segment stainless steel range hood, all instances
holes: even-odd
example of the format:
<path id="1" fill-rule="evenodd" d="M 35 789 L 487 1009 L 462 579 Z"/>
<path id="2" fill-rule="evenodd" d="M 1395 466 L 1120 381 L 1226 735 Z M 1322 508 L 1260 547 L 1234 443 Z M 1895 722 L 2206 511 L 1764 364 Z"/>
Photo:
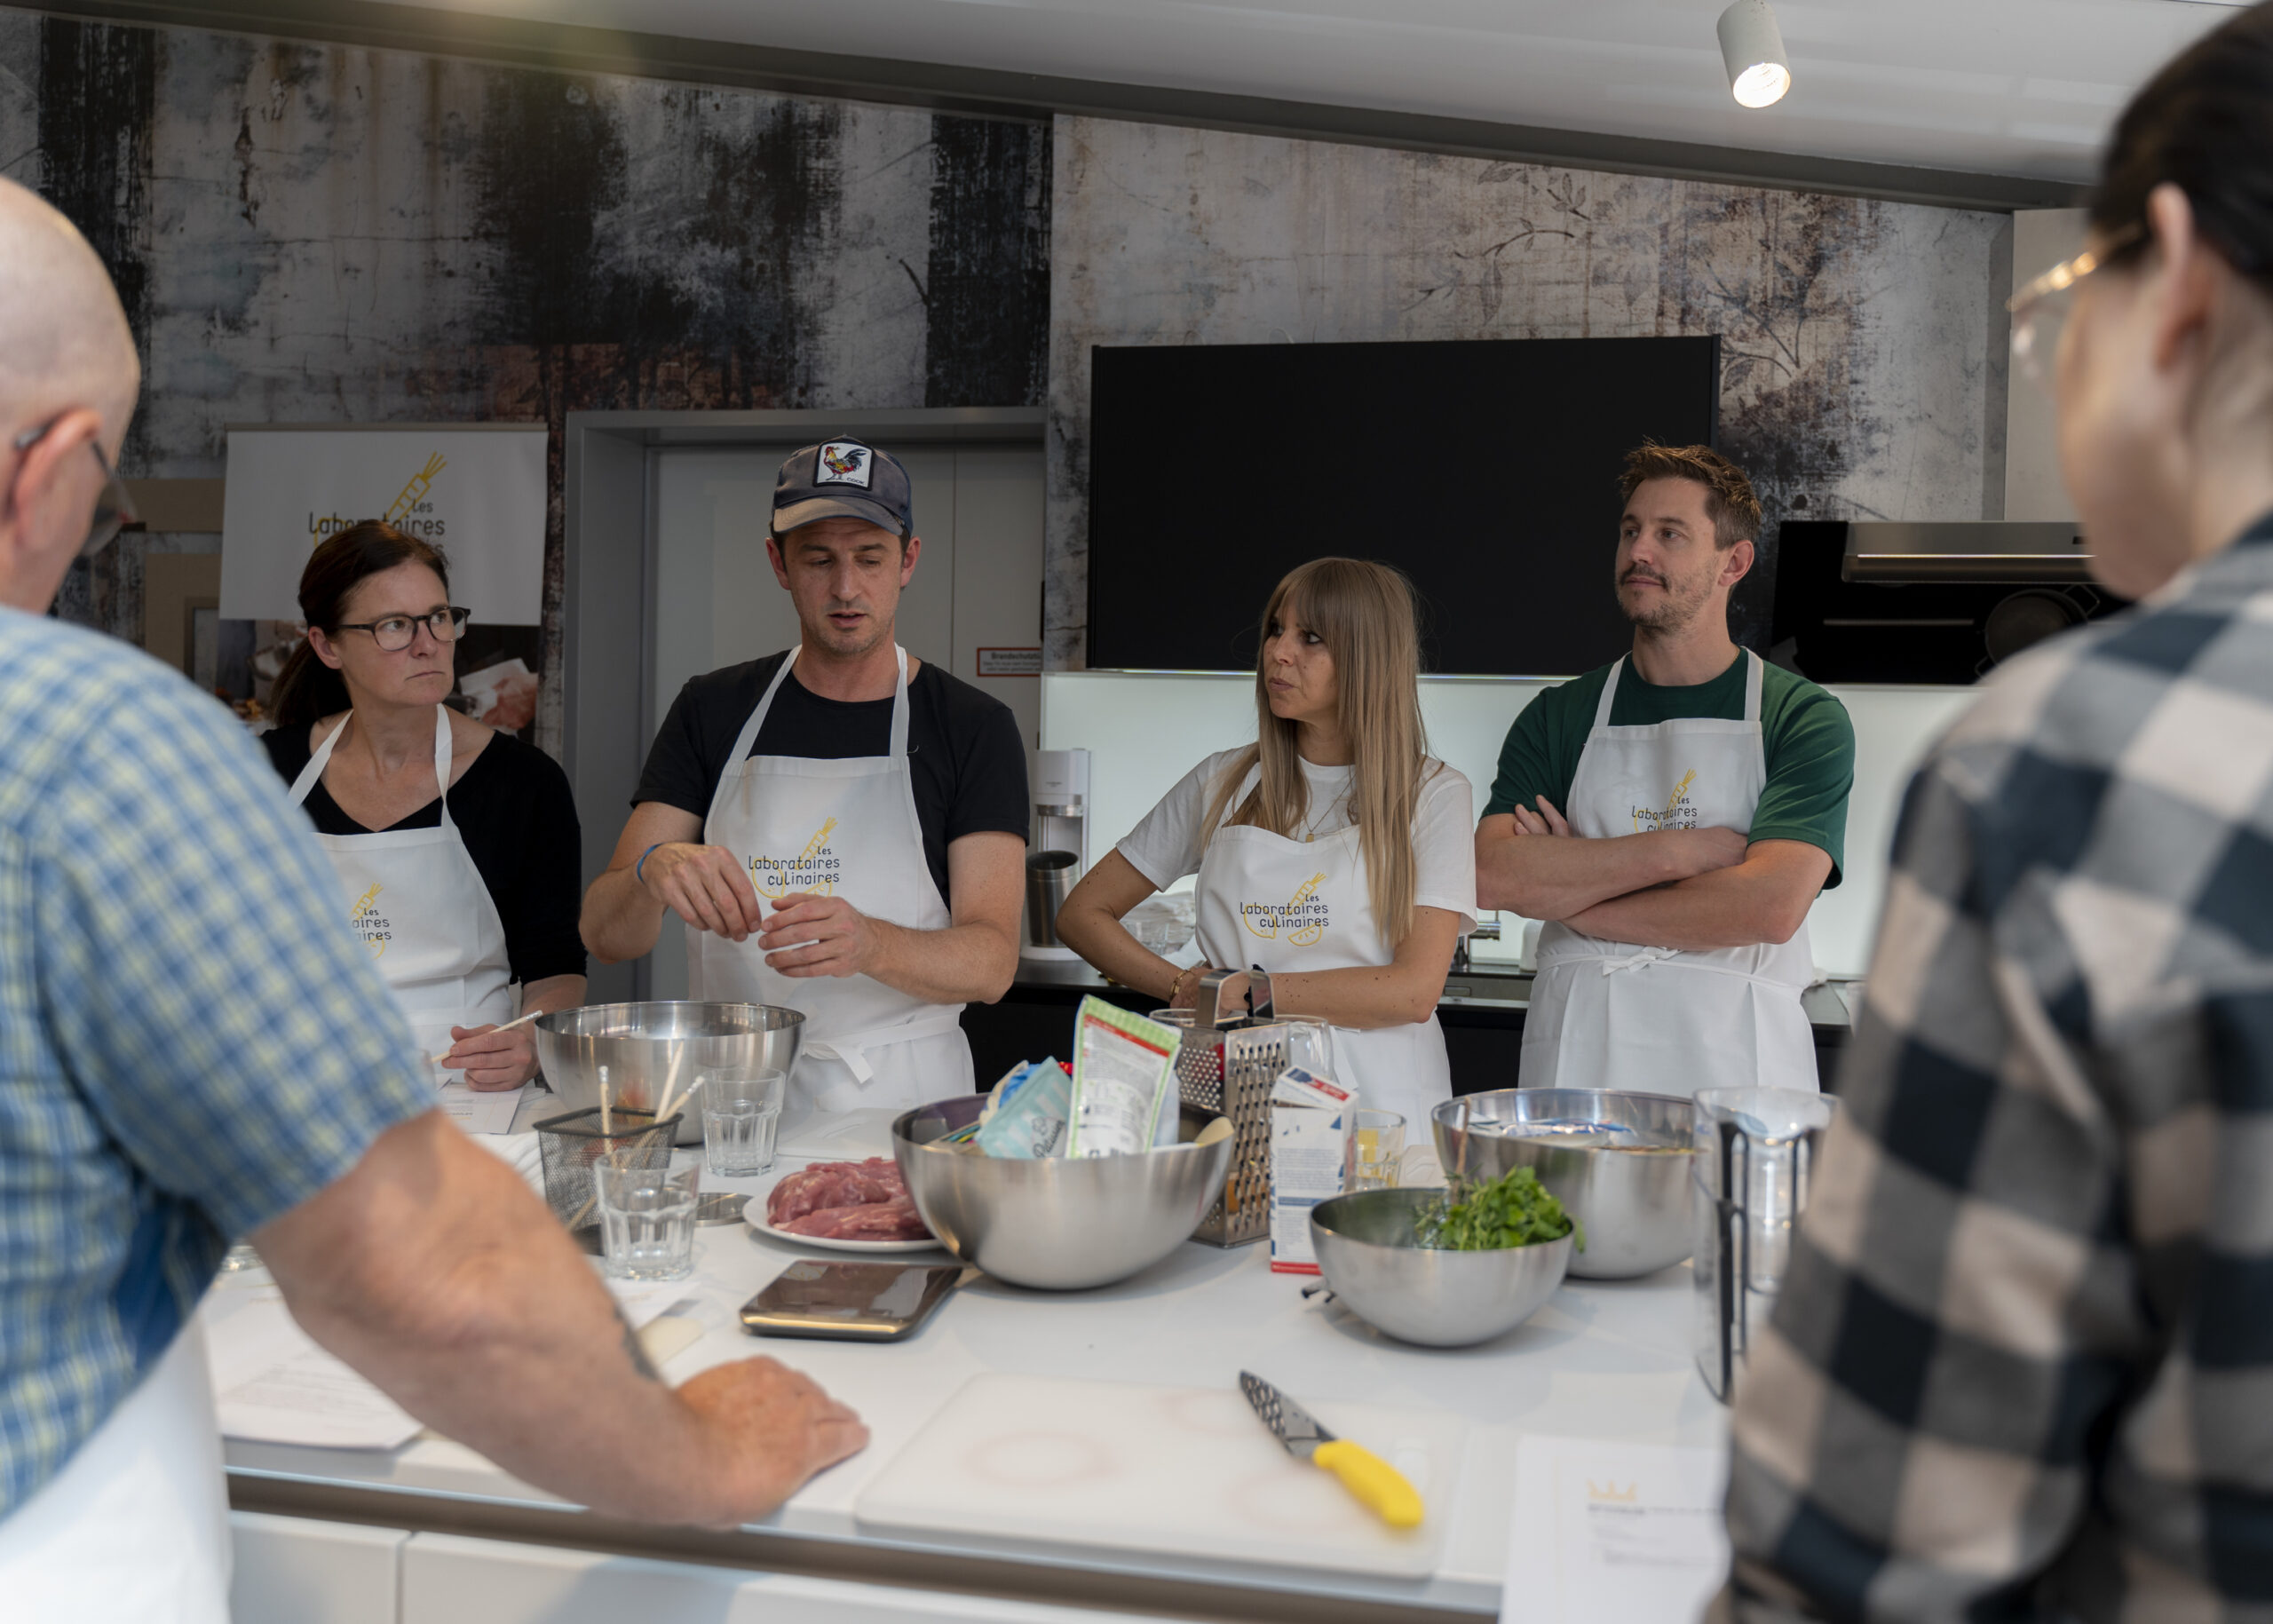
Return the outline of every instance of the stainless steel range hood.
<path id="1" fill-rule="evenodd" d="M 1846 582 L 1889 583 L 1960 582 L 2063 583 L 2088 582 L 2089 551 L 2079 526 L 2067 522 L 1968 521 L 1926 523 L 1856 521 L 1850 524 L 1841 574 Z"/>

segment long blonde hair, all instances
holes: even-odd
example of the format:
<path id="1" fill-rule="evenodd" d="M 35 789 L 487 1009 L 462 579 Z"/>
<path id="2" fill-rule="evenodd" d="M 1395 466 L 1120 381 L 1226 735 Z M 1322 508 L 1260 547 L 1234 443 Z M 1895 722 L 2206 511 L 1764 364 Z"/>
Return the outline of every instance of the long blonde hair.
<path id="1" fill-rule="evenodd" d="M 1414 593 L 1403 574 L 1377 562 L 1332 557 L 1311 560 L 1287 574 L 1274 590 L 1263 614 L 1255 684 L 1259 740 L 1233 757 L 1216 786 L 1204 828 L 1254 825 L 1290 838 L 1309 819 L 1309 790 L 1296 748 L 1300 725 L 1274 717 L 1269 704 L 1268 648 L 1271 627 L 1289 616 L 1321 638 L 1334 661 L 1338 725 L 1355 752 L 1349 805 L 1358 832 L 1374 919 L 1392 946 L 1401 945 L 1413 928 L 1416 877 L 1413 830 L 1429 752 L 1418 697 L 1419 640 Z M 1259 762 L 1256 785 L 1225 820 L 1233 796 Z"/>

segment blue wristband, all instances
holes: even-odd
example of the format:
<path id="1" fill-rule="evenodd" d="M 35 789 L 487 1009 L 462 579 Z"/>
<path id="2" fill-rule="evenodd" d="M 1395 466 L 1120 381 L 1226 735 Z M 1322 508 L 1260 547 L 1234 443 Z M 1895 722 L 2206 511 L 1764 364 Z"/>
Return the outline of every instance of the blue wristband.
<path id="1" fill-rule="evenodd" d="M 635 882 L 644 885 L 644 862 L 665 842 L 659 842 L 647 848 L 635 864 Z"/>

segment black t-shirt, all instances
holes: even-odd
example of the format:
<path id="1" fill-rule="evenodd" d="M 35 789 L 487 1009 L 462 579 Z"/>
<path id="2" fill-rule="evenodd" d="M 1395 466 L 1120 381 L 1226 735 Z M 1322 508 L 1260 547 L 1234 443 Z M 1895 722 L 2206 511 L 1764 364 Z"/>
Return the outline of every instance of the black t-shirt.
<path id="1" fill-rule="evenodd" d="M 997 700 L 926 661 L 909 682 L 909 763 L 925 858 L 942 897 L 949 899 L 946 848 L 954 840 L 975 832 L 1007 832 L 1026 838 L 1029 815 L 1024 747 L 1013 714 Z M 676 699 L 651 748 L 633 803 L 661 802 L 706 818 L 737 739 L 786 656 L 778 654 L 692 678 Z M 794 668 L 777 695 L 749 754 L 829 760 L 880 756 L 889 751 L 892 700 L 845 702 L 816 696 L 799 683 Z"/>
<path id="2" fill-rule="evenodd" d="M 495 735 L 447 793 L 451 817 L 490 893 L 504 927 L 511 976 L 523 984 L 553 976 L 586 973 L 586 957 L 579 932 L 582 862 L 579 824 L 570 786 L 561 768 L 544 752 L 508 734 Z M 273 764 L 288 784 L 296 781 L 312 757 L 309 728 L 273 729 L 261 738 Z M 374 833 L 345 814 L 319 780 L 302 804 L 320 833 L 337 836 Z M 438 798 L 392 826 L 395 830 L 439 828 L 441 804 Z"/>

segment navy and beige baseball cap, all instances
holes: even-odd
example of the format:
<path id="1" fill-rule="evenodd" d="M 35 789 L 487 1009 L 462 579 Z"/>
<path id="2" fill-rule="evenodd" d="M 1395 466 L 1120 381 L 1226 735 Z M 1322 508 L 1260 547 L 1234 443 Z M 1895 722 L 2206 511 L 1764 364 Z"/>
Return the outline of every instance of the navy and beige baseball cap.
<path id="1" fill-rule="evenodd" d="M 839 439 L 803 448 L 789 456 L 777 476 L 770 531 L 776 538 L 800 526 L 832 517 L 852 518 L 891 529 L 904 539 L 912 534 L 912 487 L 907 473 L 898 459 L 856 439 Z"/>

